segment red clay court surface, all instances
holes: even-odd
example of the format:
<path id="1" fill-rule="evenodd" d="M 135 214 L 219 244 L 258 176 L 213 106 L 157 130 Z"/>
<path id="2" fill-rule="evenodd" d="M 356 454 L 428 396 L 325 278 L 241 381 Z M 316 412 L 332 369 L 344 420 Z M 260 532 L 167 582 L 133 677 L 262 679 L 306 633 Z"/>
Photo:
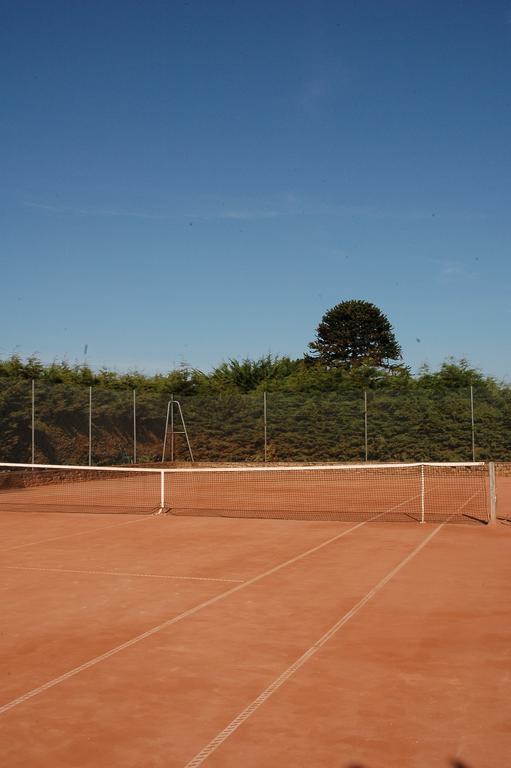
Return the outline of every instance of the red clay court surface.
<path id="1" fill-rule="evenodd" d="M 329 522 L 197 517 L 64 514 L 10 512 L 0 515 L 0 563 L 2 603 L 0 698 L 0 752 L 3 766 L 30 768 L 149 768 L 338 766 L 344 768 L 433 767 L 501 768 L 511 763 L 510 693 L 511 671 L 511 524 L 500 522 L 493 526 L 370 522 Z M 511 505 L 508 479 L 499 481 L 499 511 L 506 515 Z"/>

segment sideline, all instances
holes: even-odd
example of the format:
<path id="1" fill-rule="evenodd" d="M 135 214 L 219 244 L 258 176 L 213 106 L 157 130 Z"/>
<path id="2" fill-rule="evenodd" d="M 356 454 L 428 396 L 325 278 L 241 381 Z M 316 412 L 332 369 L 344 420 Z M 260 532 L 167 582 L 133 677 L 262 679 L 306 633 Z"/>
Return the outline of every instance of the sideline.
<path id="1" fill-rule="evenodd" d="M 217 749 L 260 707 L 309 660 L 347 623 L 410 561 L 414 558 L 446 524 L 442 523 L 430 534 L 408 555 L 347 612 L 301 656 L 278 677 L 254 700 L 243 710 L 197 754 L 183 768 L 198 768 Z"/>
<path id="2" fill-rule="evenodd" d="M 97 656 L 59 676 L 33 689 L 0 707 L 0 715 L 86 670 L 148 638 L 164 629 L 181 621 L 241 590 L 316 552 L 326 546 L 336 541 L 359 528 L 367 524 L 368 520 L 351 527 L 321 543 L 281 563 L 243 583 L 237 585 L 177 615 L 115 647 L 104 653 Z"/>

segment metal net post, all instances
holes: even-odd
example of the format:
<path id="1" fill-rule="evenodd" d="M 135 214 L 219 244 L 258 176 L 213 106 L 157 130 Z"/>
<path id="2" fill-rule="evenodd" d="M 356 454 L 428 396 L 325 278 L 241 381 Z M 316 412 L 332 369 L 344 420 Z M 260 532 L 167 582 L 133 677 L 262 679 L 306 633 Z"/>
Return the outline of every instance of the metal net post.
<path id="1" fill-rule="evenodd" d="M 488 465 L 489 477 L 489 483 L 490 505 L 489 523 L 492 524 L 496 522 L 497 518 L 497 511 L 496 507 L 497 503 L 496 490 L 496 482 L 495 463 L 490 461 Z"/>

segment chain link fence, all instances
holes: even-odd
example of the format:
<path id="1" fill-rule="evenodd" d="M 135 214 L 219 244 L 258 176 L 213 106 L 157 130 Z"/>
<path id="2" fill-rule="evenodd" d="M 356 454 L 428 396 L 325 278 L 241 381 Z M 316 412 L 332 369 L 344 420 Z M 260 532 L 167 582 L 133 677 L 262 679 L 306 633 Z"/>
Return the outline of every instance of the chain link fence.
<path id="1" fill-rule="evenodd" d="M 101 465 L 158 462 L 162 460 L 164 440 L 166 436 L 165 460 L 189 461 L 191 457 L 185 434 L 186 429 L 194 461 L 258 462 L 387 461 L 452 461 L 483 460 L 506 461 L 511 460 L 511 390 L 468 387 L 437 390 L 417 386 L 404 390 L 362 390 L 314 394 L 275 392 L 248 394 L 201 395 L 177 397 L 183 416 L 177 407 L 168 421 L 170 395 L 160 392 L 81 387 L 37 381 L 0 381 L 0 461 Z"/>

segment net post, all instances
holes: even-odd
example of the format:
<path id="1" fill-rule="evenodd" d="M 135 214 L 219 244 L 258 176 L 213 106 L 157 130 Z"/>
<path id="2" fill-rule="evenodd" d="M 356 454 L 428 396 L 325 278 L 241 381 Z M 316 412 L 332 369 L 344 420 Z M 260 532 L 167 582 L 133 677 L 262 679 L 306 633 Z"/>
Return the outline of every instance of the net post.
<path id="1" fill-rule="evenodd" d="M 165 471 L 161 469 L 160 474 L 160 513 L 162 513 L 165 507 Z"/>
<path id="2" fill-rule="evenodd" d="M 421 524 L 425 522 L 425 469 L 424 464 L 421 464 L 420 488 L 421 504 L 421 517 L 420 522 Z"/>
<path id="3" fill-rule="evenodd" d="M 489 519 L 489 524 L 495 524 L 497 519 L 497 512 L 496 508 L 497 504 L 496 487 L 496 482 L 495 463 L 490 461 L 488 465 L 489 479 L 490 510 Z"/>

